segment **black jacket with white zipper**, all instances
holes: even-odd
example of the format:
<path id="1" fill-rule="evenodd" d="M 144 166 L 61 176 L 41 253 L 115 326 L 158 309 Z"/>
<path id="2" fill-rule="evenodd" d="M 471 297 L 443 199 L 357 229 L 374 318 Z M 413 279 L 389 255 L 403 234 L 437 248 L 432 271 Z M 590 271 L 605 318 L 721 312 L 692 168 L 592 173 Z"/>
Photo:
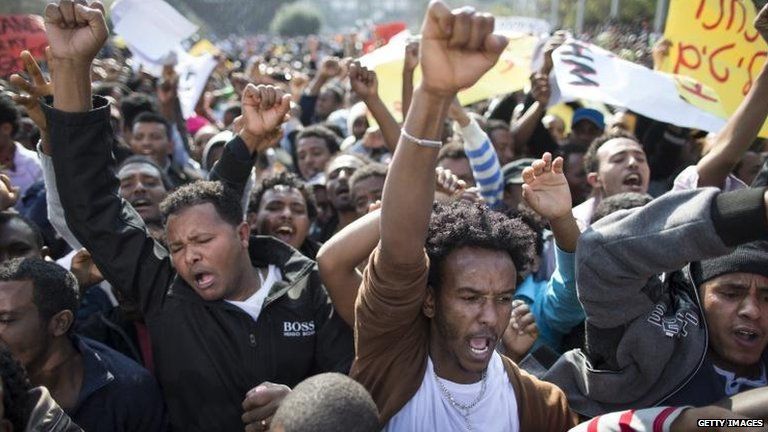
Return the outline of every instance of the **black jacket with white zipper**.
<path id="1" fill-rule="evenodd" d="M 114 174 L 108 104 L 104 98 L 95 97 L 93 111 L 67 114 L 45 105 L 57 183 L 68 226 L 91 255 L 105 278 L 125 295 L 136 300 L 144 314 L 151 336 L 157 377 L 163 390 L 173 430 L 243 430 L 241 405 L 248 390 L 265 381 L 294 386 L 308 376 L 327 371 L 347 372 L 354 353 L 351 331 L 336 314 L 321 282 L 315 263 L 284 243 L 270 237 L 252 237 L 248 251 L 255 267 L 273 263 L 282 271 L 283 279 L 272 286 L 257 322 L 237 307 L 223 301 L 205 301 L 175 273 L 167 249 L 152 239 L 140 217 L 128 203 L 117 196 L 118 182 Z"/>

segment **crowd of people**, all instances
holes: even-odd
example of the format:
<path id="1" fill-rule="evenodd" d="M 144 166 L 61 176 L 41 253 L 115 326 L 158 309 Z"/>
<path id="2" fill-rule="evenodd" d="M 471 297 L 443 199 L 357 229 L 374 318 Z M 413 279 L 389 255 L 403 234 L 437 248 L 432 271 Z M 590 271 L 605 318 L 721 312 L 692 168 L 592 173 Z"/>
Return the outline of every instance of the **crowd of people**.
<path id="1" fill-rule="evenodd" d="M 131 71 L 125 56 L 108 43 L 109 33 L 102 4 L 62 0 L 43 12 L 49 45 L 43 69 L 28 51 L 20 54 L 26 70 L 4 81 L 0 105 L 0 424 L 2 431 L 628 431 L 730 430 L 731 425 L 768 429 L 768 163 L 759 131 L 768 116 L 768 64 L 763 68 L 741 105 L 717 134 L 681 128 L 614 107 L 609 113 L 576 105 L 570 124 L 546 110 L 551 97 L 552 52 L 566 39 L 558 31 L 547 41 L 528 90 L 463 107 L 455 95 L 480 79 L 498 60 L 508 40 L 494 33 L 494 17 L 468 7 L 452 10 L 439 0 L 429 3 L 418 41 L 406 46 L 402 92 L 403 122 L 398 122 L 380 98 L 378 75 L 353 58 L 336 58 L 351 51 L 310 38 L 279 45 L 256 37 L 228 60 L 223 56 L 191 118 L 181 115 L 177 75 L 169 65 L 159 78 Z M 756 31 L 768 42 L 768 6 L 755 20 Z M 620 39 L 611 47 L 648 45 L 649 40 Z M 654 60 L 669 54 L 663 40 L 653 48 Z M 701 419 L 723 420 L 703 430 Z"/>

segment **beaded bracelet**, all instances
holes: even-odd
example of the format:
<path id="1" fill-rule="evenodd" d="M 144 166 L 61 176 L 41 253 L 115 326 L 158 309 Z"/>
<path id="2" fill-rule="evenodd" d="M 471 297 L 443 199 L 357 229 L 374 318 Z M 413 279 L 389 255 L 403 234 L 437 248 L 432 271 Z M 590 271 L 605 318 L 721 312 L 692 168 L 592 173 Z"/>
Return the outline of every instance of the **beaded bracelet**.
<path id="1" fill-rule="evenodd" d="M 437 149 L 441 148 L 443 144 L 442 141 L 421 139 L 414 137 L 406 132 L 402 127 L 401 132 L 402 137 L 420 146 L 433 148 L 437 148 Z"/>

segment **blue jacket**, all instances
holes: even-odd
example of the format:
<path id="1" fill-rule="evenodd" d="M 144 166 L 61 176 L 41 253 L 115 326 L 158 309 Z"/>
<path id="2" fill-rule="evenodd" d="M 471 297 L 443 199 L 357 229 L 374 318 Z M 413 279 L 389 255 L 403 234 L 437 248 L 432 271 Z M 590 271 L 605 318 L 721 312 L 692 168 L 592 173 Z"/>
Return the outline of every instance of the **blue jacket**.
<path id="1" fill-rule="evenodd" d="M 544 343 L 556 352 L 561 352 L 562 337 L 567 334 L 577 325 L 585 319 L 584 311 L 578 299 L 576 288 L 575 254 L 563 251 L 555 246 L 555 253 L 556 267 L 549 281 L 535 282 L 533 275 L 529 275 L 516 290 L 515 297 L 524 301 L 529 304 L 539 330 L 539 337 L 535 344 L 533 349 Z"/>
<path id="2" fill-rule="evenodd" d="M 83 430 L 91 432 L 108 431 L 112 432 L 131 431 L 166 431 L 164 402 L 158 385 L 149 372 L 127 357 L 100 343 L 83 337 L 73 336 L 72 341 L 82 356 L 84 371 L 82 387 L 75 408 L 65 411 Z"/>

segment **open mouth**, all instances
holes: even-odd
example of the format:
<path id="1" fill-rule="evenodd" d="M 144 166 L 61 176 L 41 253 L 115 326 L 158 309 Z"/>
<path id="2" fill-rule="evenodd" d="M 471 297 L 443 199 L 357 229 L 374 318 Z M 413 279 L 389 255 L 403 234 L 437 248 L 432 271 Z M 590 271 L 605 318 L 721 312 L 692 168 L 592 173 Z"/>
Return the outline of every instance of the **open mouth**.
<path id="1" fill-rule="evenodd" d="M 210 273 L 204 272 L 197 272 L 193 274 L 195 278 L 195 283 L 198 289 L 205 289 L 210 288 L 213 284 L 215 280 L 214 276 Z"/>
<path id="2" fill-rule="evenodd" d="M 640 189 L 643 183 L 642 178 L 638 173 L 632 173 L 625 177 L 622 184 L 629 187 L 633 189 Z"/>
<path id="3" fill-rule="evenodd" d="M 293 227 L 289 225 L 282 225 L 273 230 L 273 236 L 285 242 L 292 238 L 295 231 Z"/>
<path id="4" fill-rule="evenodd" d="M 759 333 L 754 330 L 746 328 L 741 328 L 734 331 L 735 337 L 740 341 L 751 344 L 755 342 L 759 337 Z"/>
<path id="5" fill-rule="evenodd" d="M 483 358 L 487 357 L 490 353 L 493 346 L 493 342 L 491 338 L 485 337 L 474 337 L 469 340 L 469 346 L 471 353 L 475 356 L 479 358 Z"/>
<path id="6" fill-rule="evenodd" d="M 136 199 L 131 202 L 132 206 L 136 209 L 138 210 L 141 208 L 146 208 L 151 206 L 151 202 L 149 200 L 145 199 Z"/>

